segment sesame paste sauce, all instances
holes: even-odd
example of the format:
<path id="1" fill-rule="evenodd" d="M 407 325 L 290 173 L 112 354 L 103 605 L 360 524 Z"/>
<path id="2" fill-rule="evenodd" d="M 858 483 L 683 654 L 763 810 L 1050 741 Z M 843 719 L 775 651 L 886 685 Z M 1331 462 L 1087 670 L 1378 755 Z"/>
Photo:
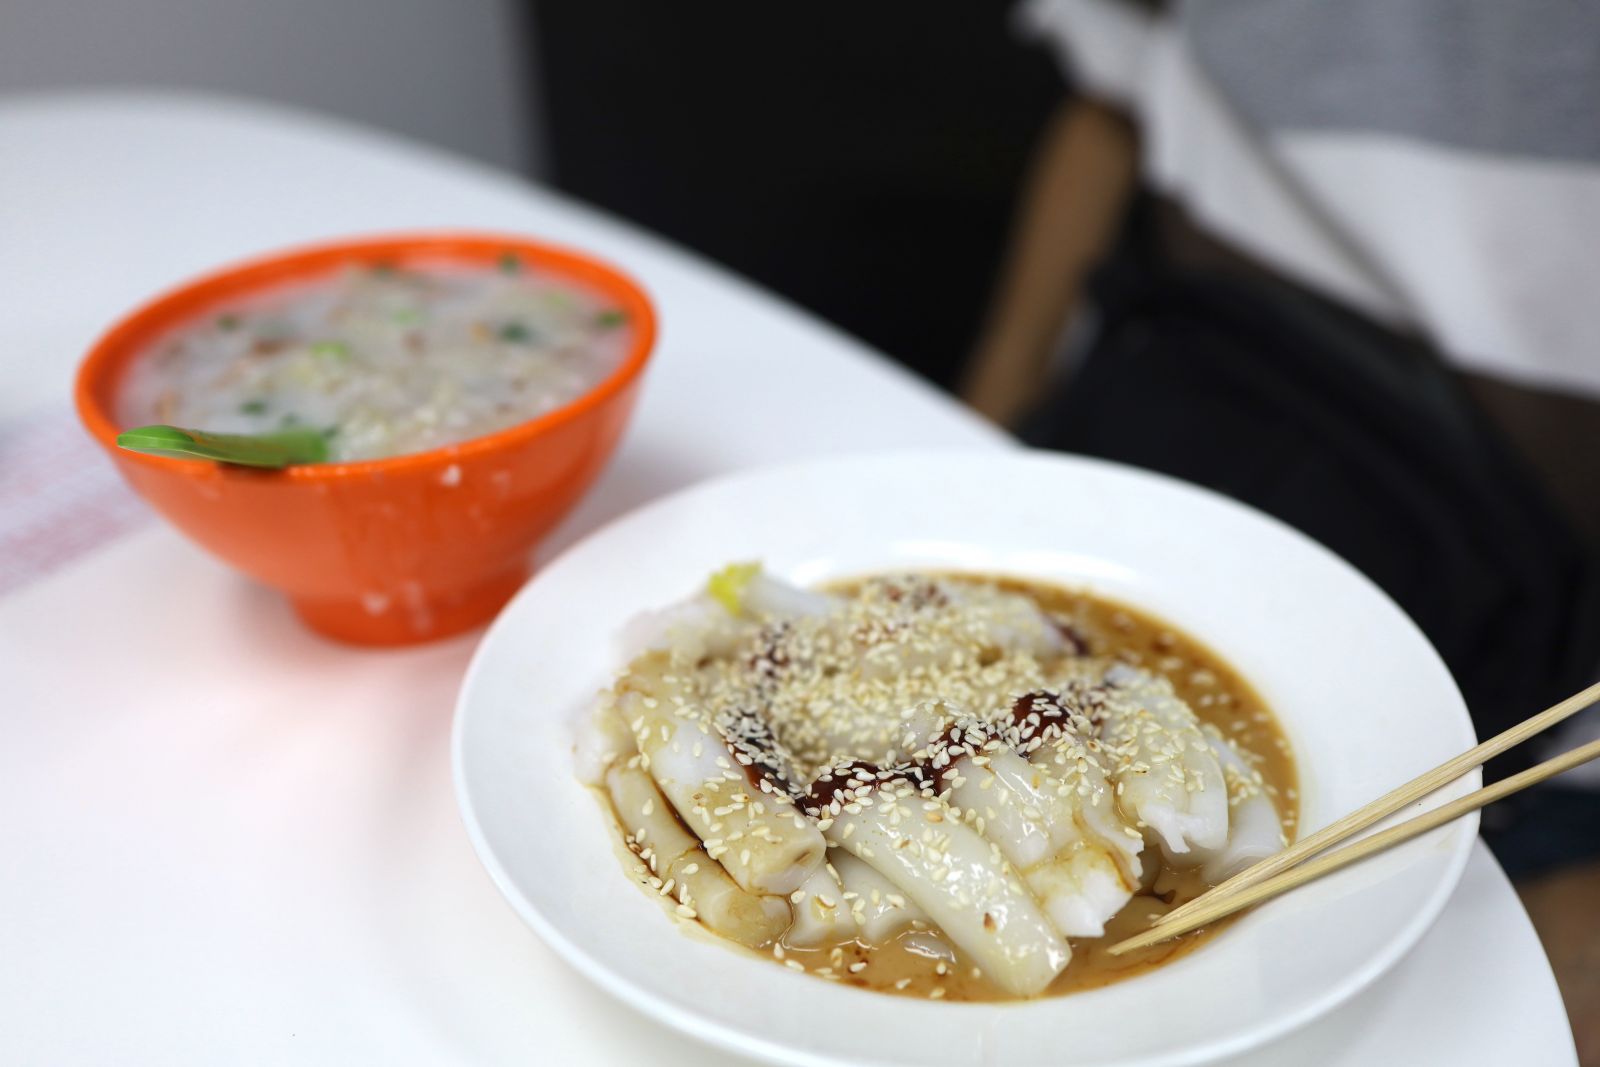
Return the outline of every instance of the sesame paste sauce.
<path id="1" fill-rule="evenodd" d="M 928 576 L 950 584 L 983 583 L 1032 598 L 1077 646 L 1077 653 L 1117 659 L 1165 677 L 1202 722 L 1218 729 L 1251 764 L 1278 813 L 1286 842 L 1295 840 L 1299 810 L 1296 769 L 1286 737 L 1261 697 L 1232 666 L 1199 640 L 1151 614 L 1090 592 L 1012 578 L 938 573 Z M 954 1001 L 1016 1000 L 937 936 L 938 930 L 913 928 L 888 942 L 869 946 L 855 939 L 797 948 L 781 937 L 755 954 L 776 963 L 845 985 L 903 996 Z M 1147 870 L 1142 887 L 1106 925 L 1102 938 L 1071 938 L 1072 960 L 1041 995 L 1053 996 L 1110 985 L 1180 958 L 1204 944 L 1232 922 L 1232 917 L 1158 945 L 1112 957 L 1106 948 L 1150 928 L 1158 918 L 1210 889 L 1197 868 L 1172 867 L 1153 846 L 1142 853 Z M 856 583 L 839 581 L 826 587 L 830 593 L 850 596 Z M 729 942 L 736 951 L 751 951 Z M 648 876 L 641 866 L 635 876 Z"/>

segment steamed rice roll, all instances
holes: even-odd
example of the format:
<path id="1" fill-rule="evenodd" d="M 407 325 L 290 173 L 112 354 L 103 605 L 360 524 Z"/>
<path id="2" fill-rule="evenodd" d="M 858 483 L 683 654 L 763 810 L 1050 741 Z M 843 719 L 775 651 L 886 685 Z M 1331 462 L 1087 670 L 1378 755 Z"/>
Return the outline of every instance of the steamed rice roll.
<path id="1" fill-rule="evenodd" d="M 1071 949 L 996 847 L 973 828 L 963 824 L 946 802 L 925 796 L 905 777 L 883 778 L 875 768 L 856 766 L 830 771 L 811 795 L 830 843 L 851 852 L 924 910 L 943 933 L 994 981 L 1016 996 L 1031 996 L 1042 992 L 1071 959 Z"/>
<path id="2" fill-rule="evenodd" d="M 822 865 L 826 845 L 816 825 L 804 816 L 781 784 L 785 761 L 781 751 L 764 752 L 759 759 L 732 746 L 723 731 L 697 717 L 694 702 L 682 693 L 669 658 L 654 652 L 638 659 L 615 687 L 617 711 L 631 728 L 645 769 L 688 827 L 699 836 L 708 854 L 723 865 L 740 887 L 750 892 L 787 896 L 797 889 Z M 777 764 L 778 774 L 765 774 L 761 768 Z"/>
<path id="3" fill-rule="evenodd" d="M 1208 740 L 1224 772 L 1230 804 L 1229 832 L 1223 845 L 1215 849 L 1196 848 L 1187 859 L 1200 863 L 1202 876 L 1213 885 L 1222 883 L 1257 862 L 1282 850 L 1286 846 L 1282 825 L 1275 804 L 1267 794 L 1260 773 L 1249 765 L 1231 743 L 1219 736 L 1208 736 Z"/>
<path id="4" fill-rule="evenodd" d="M 829 847 L 828 861 L 840 880 L 858 937 L 867 945 L 882 945 L 907 929 L 919 925 L 932 925 L 927 914 L 873 867 L 840 847 Z"/>
<path id="5" fill-rule="evenodd" d="M 1141 840 L 1116 818 L 1111 802 L 1111 791 L 1097 765 L 1085 770 L 1063 755 L 1060 771 L 1071 778 L 1057 777 L 1006 748 L 958 760 L 942 780 L 951 784 L 950 802 L 962 811 L 963 819 L 996 844 L 1040 902 L 1057 929 L 1069 936 L 1101 937 L 1105 923 L 1127 903 L 1139 883 Z M 1091 753 L 1079 758 L 1092 762 Z"/>
<path id="6" fill-rule="evenodd" d="M 710 576 L 702 593 L 674 605 L 636 615 L 624 628 L 617 643 L 625 661 L 649 651 L 669 651 L 680 663 L 693 664 L 708 656 L 730 655 L 765 620 L 819 616 L 828 613 L 836 604 L 835 598 L 787 583 L 765 572 L 758 563 L 732 564 Z"/>
<path id="7" fill-rule="evenodd" d="M 1144 828 L 1170 859 L 1180 857 L 1194 849 L 1218 849 L 1227 841 L 1229 808 L 1227 786 L 1217 759 L 1192 710 L 1175 694 L 1168 679 L 1119 663 L 1104 673 L 1106 709 L 1099 717 L 1100 740 L 1109 756 L 1118 805 L 1135 827 Z"/>
<path id="8" fill-rule="evenodd" d="M 782 934 L 791 921 L 790 907 L 779 897 L 753 895 L 740 888 L 723 869 L 701 849 L 698 841 L 681 826 L 647 774 L 624 761 L 609 769 L 604 783 L 624 832 L 625 842 L 649 871 L 651 887 L 672 902 L 677 915 L 699 921 L 716 934 L 752 948 L 764 947 Z"/>
<path id="9" fill-rule="evenodd" d="M 794 947 L 808 947 L 845 940 L 856 935 L 856 924 L 839 875 L 831 862 L 824 862 L 790 897 L 794 920 L 785 936 L 786 943 Z"/>

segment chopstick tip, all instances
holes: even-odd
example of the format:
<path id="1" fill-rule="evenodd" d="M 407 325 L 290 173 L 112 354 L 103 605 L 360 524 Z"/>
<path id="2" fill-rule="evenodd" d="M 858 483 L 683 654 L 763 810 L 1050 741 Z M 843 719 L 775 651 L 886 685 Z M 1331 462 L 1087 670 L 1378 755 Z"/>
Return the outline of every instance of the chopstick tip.
<path id="1" fill-rule="evenodd" d="M 1157 943 L 1166 938 L 1150 936 L 1157 931 L 1153 929 L 1143 934 L 1135 935 L 1109 947 L 1104 951 L 1113 956 L 1120 956 L 1129 951 Z"/>

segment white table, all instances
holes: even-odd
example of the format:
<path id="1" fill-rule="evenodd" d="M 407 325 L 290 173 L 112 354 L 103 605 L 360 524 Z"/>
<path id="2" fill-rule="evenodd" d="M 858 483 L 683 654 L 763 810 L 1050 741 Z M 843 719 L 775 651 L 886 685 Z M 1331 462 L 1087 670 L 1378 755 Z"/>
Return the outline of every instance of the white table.
<path id="1" fill-rule="evenodd" d="M 452 699 L 476 636 L 407 651 L 349 651 L 306 634 L 274 595 L 253 587 L 132 508 L 92 547 L 0 599 L 0 1023 L 0 1060 L 20 1064 L 429 1063 L 703 1063 L 721 1058 L 613 1003 L 560 963 L 503 905 L 471 854 L 455 813 L 446 750 Z M 16 472 L 25 450 L 4 432 L 22 420 L 57 444 L 50 456 L 63 482 L 89 487 L 99 507 L 118 498 L 100 459 L 67 429 L 65 398 L 73 364 L 97 330 L 134 302 L 198 270 L 269 247 L 353 231 L 456 225 L 527 231 L 594 250 L 634 270 L 659 302 L 665 329 L 636 423 L 604 480 L 548 547 L 554 550 L 629 507 L 707 475 L 745 465 L 902 444 L 1006 447 L 998 434 L 850 339 L 697 258 L 552 194 L 434 151 L 307 115 L 196 97 L 84 95 L 0 101 L 0 471 Z M 1397 970 L 1336 1014 L 1239 1063 L 1575 1063 L 1571 1038 L 1547 962 L 1509 883 L 1481 844 L 1442 920 Z"/>

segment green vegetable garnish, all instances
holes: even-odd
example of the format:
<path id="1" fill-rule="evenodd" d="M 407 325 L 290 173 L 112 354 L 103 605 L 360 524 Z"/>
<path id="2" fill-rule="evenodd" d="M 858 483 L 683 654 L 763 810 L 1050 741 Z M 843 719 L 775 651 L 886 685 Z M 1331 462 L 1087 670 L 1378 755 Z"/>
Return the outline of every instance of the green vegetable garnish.
<path id="1" fill-rule="evenodd" d="M 504 341 L 515 343 L 527 343 L 531 338 L 531 333 L 526 325 L 520 322 L 510 322 L 501 326 L 498 332 L 499 338 Z"/>
<path id="2" fill-rule="evenodd" d="M 262 399 L 252 399 L 240 404 L 239 409 L 240 413 L 252 415 L 259 415 L 265 413 L 268 406 L 266 401 Z"/>
<path id="3" fill-rule="evenodd" d="M 186 459 L 202 459 L 260 468 L 277 469 L 290 465 L 327 462 L 329 455 L 328 443 L 324 435 L 316 431 L 298 430 L 264 434 L 216 434 L 164 425 L 152 425 L 125 431 L 117 436 L 117 445 L 130 451 Z"/>
<path id="4" fill-rule="evenodd" d="M 522 271 L 523 265 L 520 256 L 512 252 L 506 252 L 500 257 L 498 265 L 501 272 L 510 275 L 518 274 Z"/>
<path id="5" fill-rule="evenodd" d="M 606 330 L 612 329 L 625 324 L 628 320 L 626 313 L 618 309 L 608 309 L 595 314 L 593 321 L 593 326 L 599 329 Z"/>
<path id="6" fill-rule="evenodd" d="M 392 313 L 390 317 L 394 324 L 402 326 L 415 326 L 421 324 L 424 317 L 421 311 L 415 308 L 402 308 Z"/>
<path id="7" fill-rule="evenodd" d="M 398 274 L 398 268 L 392 261 L 378 261 L 371 265 L 370 270 L 373 275 L 380 278 L 387 278 Z"/>
<path id="8" fill-rule="evenodd" d="M 350 349 L 345 343 L 334 340 L 316 342 L 311 347 L 311 351 L 314 355 L 342 362 L 348 360 L 350 353 Z"/>
<path id="9" fill-rule="evenodd" d="M 241 323 L 240 317 L 236 314 L 228 313 L 219 316 L 216 321 L 217 327 L 224 331 L 231 331 L 237 329 Z"/>
<path id="10" fill-rule="evenodd" d="M 760 573 L 762 568 L 759 562 L 731 563 L 710 576 L 705 591 L 731 614 L 737 616 L 742 614 L 744 593 L 753 579 Z"/>

